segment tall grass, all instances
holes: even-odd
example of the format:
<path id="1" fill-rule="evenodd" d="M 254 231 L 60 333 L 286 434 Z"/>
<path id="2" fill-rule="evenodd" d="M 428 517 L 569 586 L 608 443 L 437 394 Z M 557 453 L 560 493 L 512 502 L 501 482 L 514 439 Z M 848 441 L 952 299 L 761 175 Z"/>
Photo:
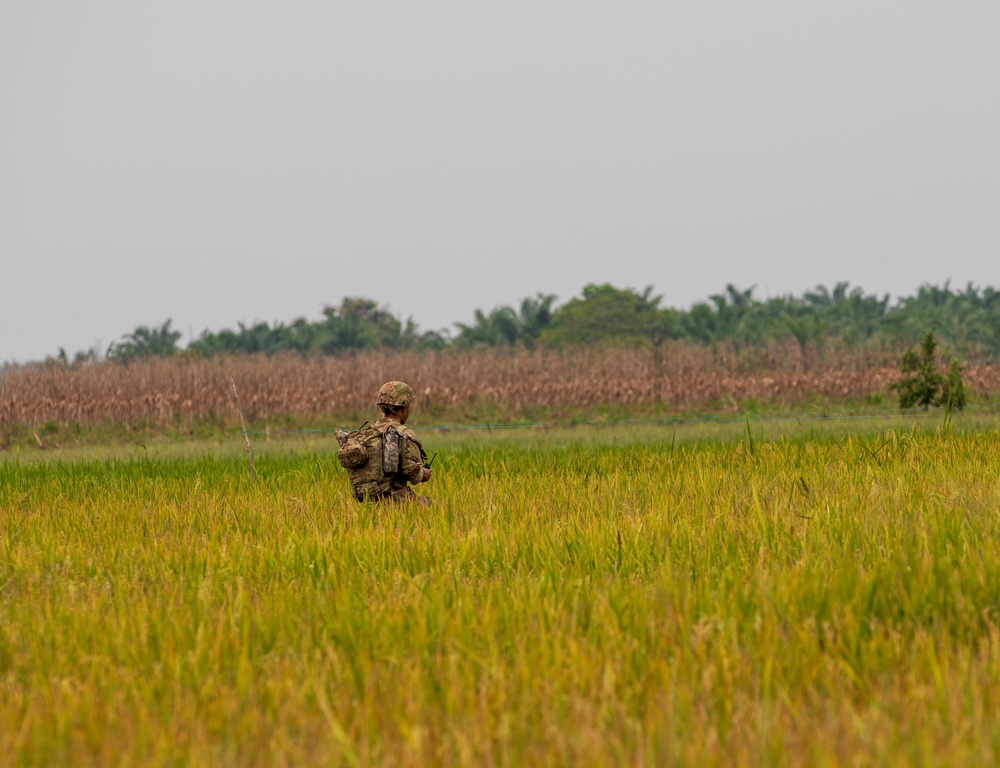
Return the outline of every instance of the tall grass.
<path id="1" fill-rule="evenodd" d="M 1000 758 L 1000 484 L 1000 448 L 995 430 L 961 434 L 942 429 L 769 441 L 752 432 L 731 442 L 677 443 L 667 435 L 641 440 L 455 446 L 435 462 L 431 507 L 362 507 L 350 500 L 345 476 L 326 453 L 265 453 L 257 457 L 258 483 L 250 483 L 245 461 L 210 456 L 43 464 L 0 462 L 0 752 L 14 765 L 608 765 L 830 765 L 995 764 Z"/>
<path id="2" fill-rule="evenodd" d="M 241 357 L 204 359 L 191 357 L 138 361 L 127 367 L 109 361 L 72 367 L 53 363 L 0 370 L 0 440 L 20 428 L 30 430 L 120 422 L 134 429 L 145 427 L 193 430 L 204 422 L 228 427 L 238 424 L 230 381 L 236 382 L 247 417 L 257 424 L 313 423 L 334 417 L 348 419 L 370 413 L 375 393 L 383 381 L 402 378 L 417 390 L 422 412 L 453 420 L 531 418 L 541 414 L 572 414 L 603 409 L 657 409 L 669 411 L 726 408 L 747 400 L 782 406 L 814 398 L 840 400 L 884 397 L 889 383 L 900 378 L 891 349 L 878 354 L 833 350 L 805 356 L 798 344 L 774 344 L 758 350 L 738 350 L 727 344 L 708 349 L 678 342 L 653 347 L 552 350 L 496 350 L 429 352 L 375 352 L 346 357 Z M 971 393 L 979 399 L 1000 392 L 1000 365 L 974 365 L 964 371 Z M 36 432 L 35 439 L 45 443 L 46 434 Z"/>

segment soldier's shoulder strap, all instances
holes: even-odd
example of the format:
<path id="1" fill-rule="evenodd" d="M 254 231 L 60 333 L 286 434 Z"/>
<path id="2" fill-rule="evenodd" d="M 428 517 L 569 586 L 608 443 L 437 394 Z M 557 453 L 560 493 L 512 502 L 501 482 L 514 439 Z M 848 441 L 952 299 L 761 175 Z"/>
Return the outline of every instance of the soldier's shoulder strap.
<path id="1" fill-rule="evenodd" d="M 412 429 L 403 427 L 400 431 L 403 437 L 405 438 L 417 447 L 422 463 L 426 463 L 426 452 L 421 442 Z"/>

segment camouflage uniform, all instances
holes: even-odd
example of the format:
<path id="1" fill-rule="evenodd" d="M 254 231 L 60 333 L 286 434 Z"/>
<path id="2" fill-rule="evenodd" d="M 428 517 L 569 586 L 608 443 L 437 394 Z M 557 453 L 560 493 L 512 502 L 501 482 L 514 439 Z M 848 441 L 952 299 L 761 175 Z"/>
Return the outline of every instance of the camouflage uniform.
<path id="1" fill-rule="evenodd" d="M 374 429 L 382 434 L 388 431 L 390 427 L 395 427 L 401 438 L 400 442 L 398 471 L 394 474 L 388 475 L 389 483 L 389 490 L 388 495 L 394 500 L 401 501 L 427 498 L 418 495 L 409 487 L 408 483 L 418 483 L 422 477 L 427 458 L 424 449 L 412 430 L 402 425 L 397 421 L 387 417 L 382 417 L 372 425 Z"/>
<path id="2" fill-rule="evenodd" d="M 416 494 L 407 484 L 422 481 L 426 459 L 426 453 L 413 431 L 402 424 L 398 418 L 386 414 L 373 424 L 368 424 L 353 433 L 338 431 L 337 438 L 341 446 L 337 458 L 348 469 L 354 498 L 359 501 L 416 501 L 428 505 L 431 499 Z M 401 382 L 388 382 L 379 392 L 378 405 L 408 406 L 412 399 L 412 390 Z"/>

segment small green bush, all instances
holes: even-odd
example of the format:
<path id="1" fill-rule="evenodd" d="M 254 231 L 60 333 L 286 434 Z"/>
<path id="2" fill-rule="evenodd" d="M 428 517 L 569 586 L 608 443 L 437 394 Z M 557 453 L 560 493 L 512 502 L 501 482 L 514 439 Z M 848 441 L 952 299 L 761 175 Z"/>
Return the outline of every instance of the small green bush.
<path id="1" fill-rule="evenodd" d="M 961 366 L 957 358 L 953 358 L 947 377 L 938 371 L 936 360 L 937 343 L 934 337 L 935 328 L 927 332 L 919 345 L 904 352 L 900 360 L 900 369 L 904 376 L 900 381 L 890 385 L 889 389 L 898 392 L 900 409 L 920 407 L 926 410 L 932 405 L 937 406 L 946 405 L 952 408 L 963 408 L 967 401 L 967 391 L 962 379 Z"/>
<path id="2" fill-rule="evenodd" d="M 967 403 L 967 388 L 963 382 L 962 369 L 958 359 L 953 357 L 943 387 L 940 402 L 950 408 L 963 409 Z"/>

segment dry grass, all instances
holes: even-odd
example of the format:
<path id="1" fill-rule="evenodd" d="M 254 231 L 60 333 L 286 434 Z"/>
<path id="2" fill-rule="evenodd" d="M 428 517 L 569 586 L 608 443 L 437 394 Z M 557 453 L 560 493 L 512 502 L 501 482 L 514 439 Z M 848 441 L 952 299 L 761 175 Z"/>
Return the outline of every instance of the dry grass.
<path id="1" fill-rule="evenodd" d="M 12 368 L 0 373 L 0 427 L 18 424 L 33 428 L 46 423 L 87 425 L 108 422 L 165 427 L 204 422 L 233 426 L 236 422 L 230 378 L 236 382 L 247 417 L 255 422 L 290 419 L 301 421 L 351 417 L 370 412 L 375 391 L 383 381 L 396 378 L 408 381 L 418 392 L 423 413 L 471 421 L 486 415 L 516 418 L 547 413 L 577 413 L 602 406 L 673 411 L 735 408 L 737 402 L 752 400 L 762 404 L 789 405 L 813 399 L 858 400 L 886 394 L 888 384 L 898 378 L 896 349 L 860 354 L 830 348 L 824 355 L 804 355 L 797 344 L 774 344 L 750 353 L 723 344 L 712 350 L 678 342 L 656 349 L 499 350 L 428 352 L 371 352 L 349 357 L 247 357 L 155 359 L 126 366 L 108 362 L 72 367 L 51 363 Z M 972 365 L 964 371 L 972 396 L 982 398 L 1000 391 L 1000 365 Z"/>

